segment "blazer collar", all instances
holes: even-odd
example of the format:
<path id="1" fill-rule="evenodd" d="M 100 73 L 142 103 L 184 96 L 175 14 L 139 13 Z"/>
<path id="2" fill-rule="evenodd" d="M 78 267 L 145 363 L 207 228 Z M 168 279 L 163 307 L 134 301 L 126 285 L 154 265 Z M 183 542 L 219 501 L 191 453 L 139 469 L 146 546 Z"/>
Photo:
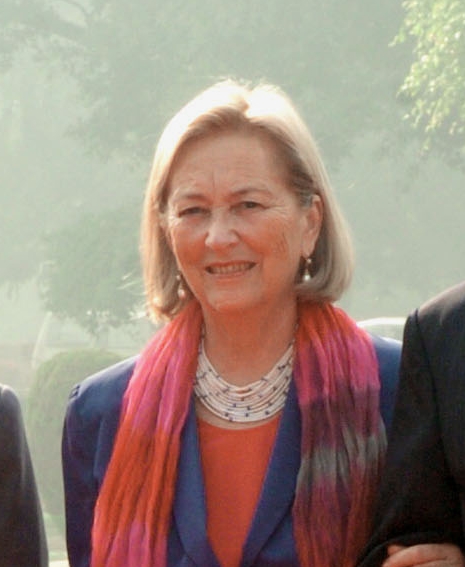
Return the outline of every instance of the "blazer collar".
<path id="1" fill-rule="evenodd" d="M 241 567 L 250 566 L 280 522 L 289 511 L 294 499 L 296 479 L 300 464 L 300 416 L 295 387 L 292 382 L 278 429 L 277 436 L 259 501 L 244 548 Z M 201 567 L 220 567 L 208 541 L 206 526 L 206 504 L 198 439 L 195 409 L 192 400 L 182 439 L 174 510 L 174 520 L 185 552 L 195 564 Z"/>

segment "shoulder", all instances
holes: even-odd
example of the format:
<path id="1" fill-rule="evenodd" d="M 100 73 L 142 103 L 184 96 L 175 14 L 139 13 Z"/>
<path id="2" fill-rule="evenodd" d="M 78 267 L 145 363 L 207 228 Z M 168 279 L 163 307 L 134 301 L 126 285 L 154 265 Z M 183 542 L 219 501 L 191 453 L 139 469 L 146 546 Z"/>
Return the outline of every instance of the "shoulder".
<path id="1" fill-rule="evenodd" d="M 372 342 L 377 356 L 379 369 L 380 387 L 380 411 L 387 429 L 389 430 L 391 422 L 395 400 L 399 377 L 399 370 L 401 357 L 402 343 L 394 339 L 371 335 Z"/>
<path id="2" fill-rule="evenodd" d="M 442 292 L 428 301 L 411 313 L 407 320 L 404 338 L 404 342 L 409 344 L 419 341 L 428 350 L 440 350 L 452 348 L 459 343 L 465 344 L 465 282 L 464 282 Z"/>
<path id="3" fill-rule="evenodd" d="M 136 358 L 131 358 L 103 370 L 87 378 L 82 382 L 74 387 L 71 393 L 66 411 L 62 443 L 63 466 L 68 471 L 67 475 L 72 476 L 82 466 L 82 462 L 88 463 L 88 467 L 84 474 L 88 476 L 87 481 L 95 475 L 102 481 L 111 453 L 114 439 L 118 427 L 123 397 L 135 365 Z M 76 469 L 72 474 L 69 469 Z"/>
<path id="4" fill-rule="evenodd" d="M 424 321 L 434 320 L 436 322 L 442 324 L 453 324 L 461 321 L 463 326 L 465 314 L 465 282 L 464 282 L 446 290 L 429 300 L 418 309 L 418 316 L 419 320 Z"/>
<path id="5" fill-rule="evenodd" d="M 9 387 L 4 385 L 0 385 L 0 459 L 3 463 L 16 461 L 25 449 L 25 431 L 20 403 L 15 392 Z"/>
<path id="6" fill-rule="evenodd" d="M 401 341 L 395 339 L 374 335 L 370 335 L 374 346 L 380 368 L 380 374 L 386 373 L 387 374 L 398 371 L 400 361 L 402 345 Z"/>
<path id="7" fill-rule="evenodd" d="M 101 419 L 106 414 L 112 415 L 116 412 L 118 413 L 124 393 L 126 389 L 130 378 L 133 372 L 137 357 L 124 360 L 93 375 L 88 377 L 74 387 L 71 392 L 68 403 L 68 414 L 73 413 L 78 414 L 80 419 L 87 422 Z"/>
<path id="8" fill-rule="evenodd" d="M 20 403 L 15 392 L 9 387 L 5 385 L 0 385 L 0 446 L 5 447 L 5 444 L 11 444 L 12 440 L 18 438 L 23 435 L 24 428 L 21 408 Z"/>
<path id="9" fill-rule="evenodd" d="M 17 397 L 14 391 L 9 387 L 0 383 L 0 411 L 2 415 L 2 421 L 5 415 L 11 416 L 15 416 L 20 414 L 20 405 Z"/>

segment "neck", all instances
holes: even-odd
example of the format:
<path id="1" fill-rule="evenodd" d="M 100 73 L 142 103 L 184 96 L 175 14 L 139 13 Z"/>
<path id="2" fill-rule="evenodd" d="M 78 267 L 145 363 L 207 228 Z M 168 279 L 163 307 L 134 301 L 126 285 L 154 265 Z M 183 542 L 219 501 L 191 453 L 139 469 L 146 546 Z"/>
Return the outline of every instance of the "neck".
<path id="1" fill-rule="evenodd" d="M 297 318 L 297 307 L 295 303 L 286 308 L 270 309 L 261 317 L 239 314 L 235 317 L 204 313 L 205 333 L 205 350 L 208 357 L 215 369 L 226 381 L 236 385 L 245 385 L 255 381 L 268 372 L 284 353 L 294 337 Z"/>

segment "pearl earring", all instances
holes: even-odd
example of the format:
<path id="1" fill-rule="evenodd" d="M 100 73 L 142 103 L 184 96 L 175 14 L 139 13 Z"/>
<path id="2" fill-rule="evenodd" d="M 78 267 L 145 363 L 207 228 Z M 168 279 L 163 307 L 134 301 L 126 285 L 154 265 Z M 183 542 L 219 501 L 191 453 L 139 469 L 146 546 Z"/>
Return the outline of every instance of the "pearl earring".
<path id="1" fill-rule="evenodd" d="M 307 283 L 311 281 L 312 277 L 311 274 L 310 269 L 312 262 L 312 261 L 311 257 L 307 257 L 305 260 L 304 268 L 303 272 L 302 281 L 303 283 Z"/>
<path id="2" fill-rule="evenodd" d="M 176 279 L 178 283 L 177 293 L 178 297 L 181 301 L 185 299 L 187 294 L 186 292 L 185 285 L 181 272 L 176 275 Z"/>

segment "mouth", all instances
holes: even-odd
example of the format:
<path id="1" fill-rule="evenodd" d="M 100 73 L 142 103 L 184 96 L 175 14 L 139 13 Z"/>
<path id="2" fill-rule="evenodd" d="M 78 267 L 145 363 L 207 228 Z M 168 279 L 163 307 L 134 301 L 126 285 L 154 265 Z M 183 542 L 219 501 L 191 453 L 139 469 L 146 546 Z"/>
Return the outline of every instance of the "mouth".
<path id="1" fill-rule="evenodd" d="M 206 269 L 207 272 L 213 275 L 232 275 L 242 273 L 252 269 L 255 264 L 251 262 L 239 262 L 237 263 L 223 264 L 219 265 L 219 264 L 208 266 Z"/>

